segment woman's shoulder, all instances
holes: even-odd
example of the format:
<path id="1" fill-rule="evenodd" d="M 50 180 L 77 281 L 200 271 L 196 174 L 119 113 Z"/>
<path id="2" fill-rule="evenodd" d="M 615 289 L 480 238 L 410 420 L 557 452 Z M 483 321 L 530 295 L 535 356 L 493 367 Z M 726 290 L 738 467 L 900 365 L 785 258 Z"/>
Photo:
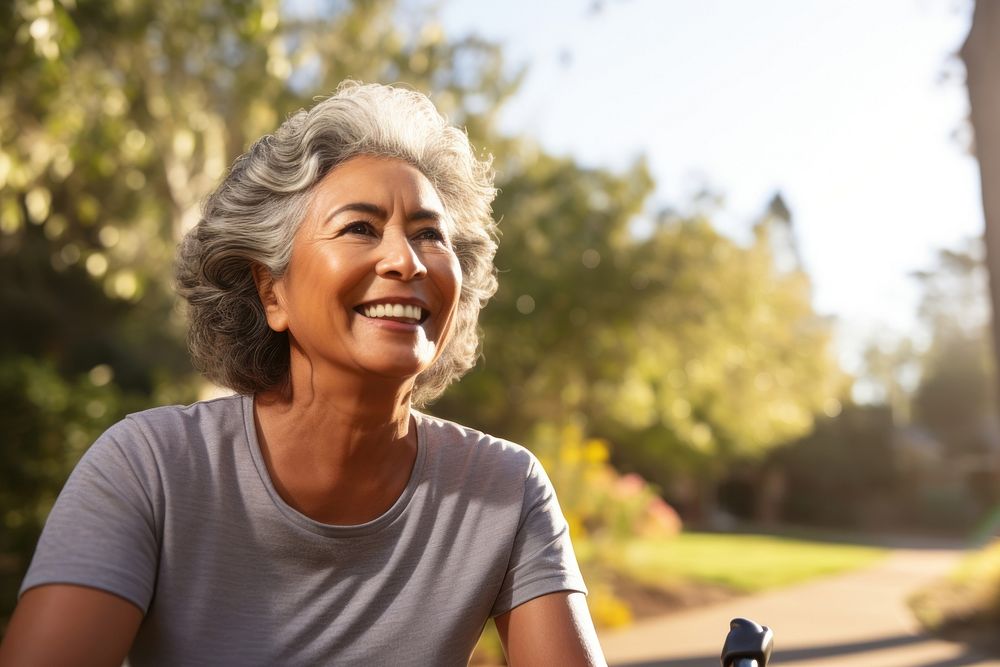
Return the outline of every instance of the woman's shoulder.
<path id="1" fill-rule="evenodd" d="M 157 431 L 168 431 L 179 429 L 187 430 L 193 427 L 203 430 L 212 430 L 221 431 L 234 428 L 243 429 L 245 425 L 245 405 L 248 399 L 243 395 L 235 394 L 196 402 L 186 405 L 173 405 L 156 407 L 128 414 L 118 425 L 131 423 L 144 429 L 151 429 Z"/>
<path id="2" fill-rule="evenodd" d="M 185 459 L 207 453 L 223 444 L 244 439 L 246 430 L 245 407 L 246 396 L 233 395 L 184 405 L 161 406 L 131 413 L 105 431 L 87 453 L 93 457 L 117 456 L 132 460 L 148 460 L 162 463 L 170 459 Z"/>
<path id="3" fill-rule="evenodd" d="M 495 470 L 500 470 L 523 477 L 532 473 L 533 469 L 540 467 L 537 459 L 531 451 L 519 444 L 443 418 L 414 412 L 421 433 L 426 439 L 430 450 L 443 455 L 442 458 L 454 464 L 489 465 Z"/>

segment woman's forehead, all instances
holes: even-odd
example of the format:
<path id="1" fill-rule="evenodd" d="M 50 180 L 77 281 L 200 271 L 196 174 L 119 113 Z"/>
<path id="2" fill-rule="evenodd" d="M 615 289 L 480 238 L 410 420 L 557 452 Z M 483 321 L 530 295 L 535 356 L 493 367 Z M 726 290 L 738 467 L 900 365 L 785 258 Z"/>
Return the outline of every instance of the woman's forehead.
<path id="1" fill-rule="evenodd" d="M 434 185 L 418 168 L 403 160 L 363 155 L 348 160 L 334 168 L 321 179 L 312 190 L 307 216 L 315 224 L 321 225 L 339 216 L 352 213 L 385 220 L 400 212 L 409 219 L 429 220 L 450 226 L 446 208 Z"/>
<path id="2" fill-rule="evenodd" d="M 423 172 L 408 162 L 395 158 L 361 155 L 352 158 L 338 165 L 328 172 L 316 185 L 314 197 L 322 197 L 326 199 L 366 197 L 405 197 L 436 205 L 443 206 L 436 188 Z"/>

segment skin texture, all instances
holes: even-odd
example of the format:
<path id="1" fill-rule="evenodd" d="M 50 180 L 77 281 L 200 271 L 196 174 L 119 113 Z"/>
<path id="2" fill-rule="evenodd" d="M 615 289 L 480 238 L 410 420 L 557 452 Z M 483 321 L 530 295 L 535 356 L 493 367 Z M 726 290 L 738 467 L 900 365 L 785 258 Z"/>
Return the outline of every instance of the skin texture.
<path id="1" fill-rule="evenodd" d="M 598 666 L 606 664 L 583 593 L 560 592 L 536 598 L 495 619 L 496 626 L 510 667 L 545 667 L 553 665 L 578 666 Z"/>
<path id="2" fill-rule="evenodd" d="M 28 665 L 38 667 L 117 667 L 122 664 L 142 620 L 142 611 L 132 603 L 118 596 L 92 588 L 69 585 L 46 585 L 31 589 L 23 595 L 11 619 L 3 642 L 0 646 L 0 667 L 20 667 Z"/>
<path id="3" fill-rule="evenodd" d="M 285 386 L 254 396 L 257 433 L 268 470 L 277 491 L 290 506 L 319 522 L 342 525 L 362 524 L 381 515 L 398 499 L 409 479 L 416 456 L 416 435 L 410 415 L 410 399 L 416 375 L 430 367 L 446 345 L 461 287 L 461 271 L 449 238 L 449 218 L 434 188 L 420 171 L 403 161 L 363 156 L 348 161 L 331 171 L 316 187 L 305 218 L 294 239 L 290 266 L 277 278 L 262 267 L 254 268 L 254 277 L 271 329 L 288 332 L 290 347 L 289 380 Z M 0 653 L 0 665 L 120 665 L 142 620 L 139 608 L 111 594 L 79 586 L 47 585 L 26 592 L 16 610 Z M 512 666 L 605 664 L 583 595 L 560 593 L 535 598 L 496 620 Z M 420 321 L 366 317 L 365 306 L 386 302 L 414 304 L 422 308 Z"/>

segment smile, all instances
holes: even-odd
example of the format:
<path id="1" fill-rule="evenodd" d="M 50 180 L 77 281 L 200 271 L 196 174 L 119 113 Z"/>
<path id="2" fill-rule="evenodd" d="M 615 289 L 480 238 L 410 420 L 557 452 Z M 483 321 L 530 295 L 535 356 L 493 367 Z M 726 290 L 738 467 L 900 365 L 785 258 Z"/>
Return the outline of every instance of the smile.
<path id="1" fill-rule="evenodd" d="M 416 323 L 421 323 L 429 314 L 418 306 L 408 304 L 392 303 L 382 303 L 375 305 L 366 305 L 360 306 L 356 309 L 367 318 L 381 318 Z"/>

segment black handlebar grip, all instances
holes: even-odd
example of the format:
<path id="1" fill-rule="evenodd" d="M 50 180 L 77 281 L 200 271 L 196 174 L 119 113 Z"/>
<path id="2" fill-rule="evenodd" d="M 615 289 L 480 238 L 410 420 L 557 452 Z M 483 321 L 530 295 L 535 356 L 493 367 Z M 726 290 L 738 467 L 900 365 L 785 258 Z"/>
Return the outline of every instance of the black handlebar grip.
<path id="1" fill-rule="evenodd" d="M 773 633 L 768 627 L 760 625 L 748 619 L 742 618 L 733 618 L 730 623 L 730 629 L 724 644 L 721 659 L 723 667 L 732 667 L 738 660 L 756 660 L 759 667 L 765 667 L 770 658 L 773 645 Z"/>

